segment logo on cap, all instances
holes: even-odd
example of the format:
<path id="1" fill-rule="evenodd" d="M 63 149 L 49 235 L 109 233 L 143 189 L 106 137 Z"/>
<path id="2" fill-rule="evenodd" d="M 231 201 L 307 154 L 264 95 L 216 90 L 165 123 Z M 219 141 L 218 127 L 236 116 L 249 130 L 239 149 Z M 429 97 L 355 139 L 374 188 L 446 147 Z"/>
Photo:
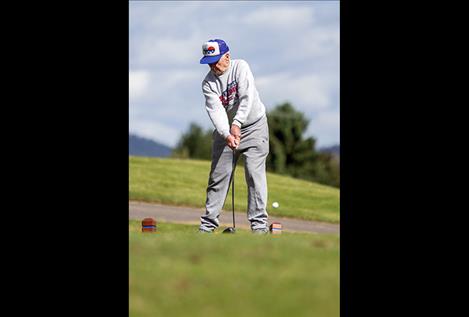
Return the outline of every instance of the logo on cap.
<path id="1" fill-rule="evenodd" d="M 220 50 L 219 45 L 217 42 L 208 42 L 204 44 L 203 49 L 203 55 L 206 56 L 213 56 L 218 55 L 220 54 Z"/>
<path id="2" fill-rule="evenodd" d="M 207 47 L 209 48 L 204 49 L 204 54 L 213 54 L 215 52 L 215 48 L 212 46 Z"/>

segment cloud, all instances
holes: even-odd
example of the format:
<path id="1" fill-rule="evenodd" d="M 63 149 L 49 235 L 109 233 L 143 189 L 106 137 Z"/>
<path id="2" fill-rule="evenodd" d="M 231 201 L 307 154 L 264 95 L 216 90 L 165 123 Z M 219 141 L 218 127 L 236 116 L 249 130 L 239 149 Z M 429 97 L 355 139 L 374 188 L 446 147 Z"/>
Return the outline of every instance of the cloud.
<path id="1" fill-rule="evenodd" d="M 317 140 L 316 147 L 320 147 L 340 143 L 340 116 L 339 109 L 335 109 L 337 110 L 323 112 L 319 112 L 311 118 L 306 134 L 314 136 Z"/>
<path id="2" fill-rule="evenodd" d="M 203 70 L 198 71 L 193 69 L 174 69 L 171 71 L 160 70 L 156 71 L 146 71 L 130 72 L 129 75 L 129 93 L 132 97 L 131 102 L 138 97 L 139 102 L 145 102 L 152 104 L 163 99 L 174 102 L 176 98 L 194 93 L 194 88 L 200 90 L 200 86 L 203 76 Z"/>
<path id="3" fill-rule="evenodd" d="M 133 121 L 132 125 L 129 128 L 129 132 L 144 137 L 154 140 L 162 144 L 172 147 L 176 145 L 180 137 L 182 132 L 177 128 L 157 121 L 141 119 L 137 121 Z"/>
<path id="4" fill-rule="evenodd" d="M 131 66 L 151 68 L 161 67 L 165 68 L 187 66 L 196 64 L 200 58 L 201 52 L 201 44 L 207 35 L 206 33 L 200 30 L 200 24 L 206 14 L 203 2 L 199 1 L 180 1 L 178 2 L 140 2 L 131 4 L 130 9 L 129 25 L 130 35 L 130 57 Z"/>
<path id="5" fill-rule="evenodd" d="M 310 30 L 303 31 L 301 35 L 297 36 L 297 44 L 299 49 L 297 58 L 308 57 L 306 58 L 323 57 L 328 57 L 332 54 L 334 56 L 338 56 L 339 50 L 338 51 L 339 43 L 339 30 L 338 26 L 334 27 L 316 27 Z M 285 51 L 284 50 L 284 54 L 289 52 Z"/>
<path id="6" fill-rule="evenodd" d="M 175 28 L 181 29 L 180 26 L 191 19 L 189 18 L 203 9 L 203 1 L 190 1 L 166 2 L 162 1 L 158 3 L 139 1 L 141 2 L 129 2 L 129 22 L 132 29 L 137 29 L 141 32 L 147 32 L 152 33 L 161 29 L 162 28 L 171 28 L 170 33 L 176 32 Z"/>
<path id="7" fill-rule="evenodd" d="M 152 34 L 147 34 L 136 43 L 130 53 L 133 58 L 133 62 L 135 66 L 144 65 L 150 67 L 161 66 L 167 68 L 171 67 L 196 64 L 199 61 L 201 53 L 201 47 L 200 40 L 193 36 L 178 38 L 156 36 Z"/>
<path id="8" fill-rule="evenodd" d="M 240 19 L 240 22 L 252 27 L 272 29 L 276 30 L 281 29 L 301 29 L 312 25 L 314 21 L 313 17 L 314 13 L 313 8 L 297 7 L 288 7 L 263 7 L 252 11 Z"/>
<path id="9" fill-rule="evenodd" d="M 326 80 L 315 74 L 308 74 L 300 75 L 288 73 L 281 73 L 267 76 L 262 76 L 255 80 L 260 96 L 266 106 L 272 107 L 277 104 L 284 101 L 290 101 L 295 107 L 308 112 L 324 109 L 332 106 L 329 94 L 331 88 L 330 83 Z"/>
<path id="10" fill-rule="evenodd" d="M 337 20 L 332 22 L 320 18 L 325 4 L 321 3 L 313 6 L 294 6 L 290 7 L 278 6 L 269 7 L 263 6 L 253 10 L 246 15 L 232 15 L 230 19 L 231 23 L 239 25 L 237 31 L 242 30 L 242 35 L 234 35 L 233 47 L 235 48 L 235 56 L 250 58 L 254 54 L 264 57 L 260 61 L 264 66 L 271 67 L 275 64 L 288 68 L 288 64 L 312 62 L 319 64 L 337 55 L 339 42 L 339 25 Z"/>
<path id="11" fill-rule="evenodd" d="M 136 99 L 142 96 L 145 92 L 148 86 L 150 77 L 150 73 L 146 71 L 130 71 L 129 74 L 129 97 L 132 99 Z"/>
<path id="12" fill-rule="evenodd" d="M 185 131 L 190 122 L 205 122 L 205 112 L 203 95 L 200 89 L 205 70 L 204 70 L 178 69 L 171 71 L 153 71 L 149 77 L 147 83 L 146 93 L 138 98 L 131 98 L 129 104 L 129 130 L 171 146 L 175 145 L 181 133 Z M 131 96 L 136 94 L 131 92 Z"/>

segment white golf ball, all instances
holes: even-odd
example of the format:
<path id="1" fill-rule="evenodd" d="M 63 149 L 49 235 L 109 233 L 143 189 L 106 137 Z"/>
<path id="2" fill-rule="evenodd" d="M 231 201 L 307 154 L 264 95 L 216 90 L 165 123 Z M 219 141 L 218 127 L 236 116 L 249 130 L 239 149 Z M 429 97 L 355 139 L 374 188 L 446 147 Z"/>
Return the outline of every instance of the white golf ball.
<path id="1" fill-rule="evenodd" d="M 273 202 L 272 206 L 275 208 L 278 208 L 279 207 L 279 203 L 277 202 Z"/>

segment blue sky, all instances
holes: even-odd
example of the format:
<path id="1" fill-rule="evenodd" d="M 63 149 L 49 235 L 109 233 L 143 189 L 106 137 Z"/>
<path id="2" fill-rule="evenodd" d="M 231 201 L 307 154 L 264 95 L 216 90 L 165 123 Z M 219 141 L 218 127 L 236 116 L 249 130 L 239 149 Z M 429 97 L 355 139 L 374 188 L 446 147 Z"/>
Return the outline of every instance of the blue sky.
<path id="1" fill-rule="evenodd" d="M 209 69 L 207 65 L 199 64 L 202 43 L 210 39 L 221 38 L 227 42 L 233 59 L 245 59 L 250 65 L 260 97 L 268 111 L 284 101 L 289 101 L 311 121 L 305 136 L 316 137 L 318 148 L 340 143 L 339 136 L 339 1 L 176 1 L 129 1 L 129 131 L 173 147 L 192 121 L 206 128 L 213 128 L 204 106 L 204 98 L 201 91 L 201 83 Z"/>

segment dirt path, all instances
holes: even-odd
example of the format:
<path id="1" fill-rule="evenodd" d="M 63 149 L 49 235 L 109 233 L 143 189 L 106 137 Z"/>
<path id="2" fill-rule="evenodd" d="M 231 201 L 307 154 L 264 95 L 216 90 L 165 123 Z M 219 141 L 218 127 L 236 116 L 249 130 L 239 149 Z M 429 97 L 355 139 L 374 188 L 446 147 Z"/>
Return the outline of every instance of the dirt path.
<path id="1" fill-rule="evenodd" d="M 200 208 L 173 206 L 150 203 L 146 203 L 133 201 L 129 201 L 129 219 L 133 219 L 140 220 L 146 217 L 154 217 L 157 221 L 192 224 L 199 224 L 199 218 L 204 213 L 204 209 Z M 281 223 L 284 231 L 324 233 L 334 233 L 339 234 L 340 228 L 338 224 L 334 224 L 294 219 L 269 216 L 269 223 L 276 221 Z M 235 212 L 236 222 L 236 227 L 249 229 L 249 221 L 247 220 L 246 213 Z M 223 211 L 220 216 L 220 227 L 232 226 L 232 213 L 229 211 Z"/>

